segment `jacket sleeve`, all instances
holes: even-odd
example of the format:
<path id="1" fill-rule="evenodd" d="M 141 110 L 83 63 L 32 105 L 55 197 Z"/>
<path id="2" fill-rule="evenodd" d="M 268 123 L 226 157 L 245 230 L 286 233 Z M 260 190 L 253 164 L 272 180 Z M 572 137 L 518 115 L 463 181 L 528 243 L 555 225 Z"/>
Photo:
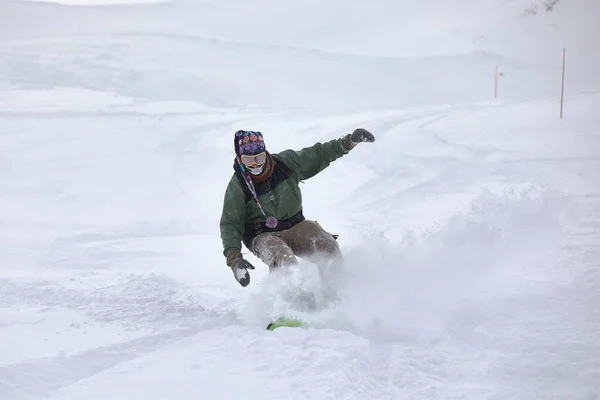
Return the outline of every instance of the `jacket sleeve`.
<path id="1" fill-rule="evenodd" d="M 277 155 L 283 158 L 284 162 L 298 174 L 299 180 L 309 179 L 325 169 L 334 161 L 339 158 L 348 153 L 353 146 L 348 137 L 336 139 L 323 143 L 317 143 L 312 146 L 297 151 L 293 150 L 285 150 Z"/>
<path id="2" fill-rule="evenodd" d="M 227 250 L 231 248 L 242 249 L 242 239 L 244 227 L 245 209 L 245 194 L 236 175 L 234 175 L 227 186 L 224 197 L 222 213 L 220 220 L 220 233 L 223 246 L 223 254 L 226 255 Z"/>

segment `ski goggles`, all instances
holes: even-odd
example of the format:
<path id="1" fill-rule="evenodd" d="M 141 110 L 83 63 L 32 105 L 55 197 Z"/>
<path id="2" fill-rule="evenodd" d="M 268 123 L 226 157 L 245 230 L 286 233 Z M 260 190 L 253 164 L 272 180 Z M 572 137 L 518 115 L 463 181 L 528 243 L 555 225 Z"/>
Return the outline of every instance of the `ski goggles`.
<path id="1" fill-rule="evenodd" d="M 240 157 L 242 162 L 245 166 L 249 167 L 256 164 L 257 165 L 261 165 L 265 163 L 266 161 L 266 152 L 261 152 L 261 153 L 254 155 L 241 155 Z"/>

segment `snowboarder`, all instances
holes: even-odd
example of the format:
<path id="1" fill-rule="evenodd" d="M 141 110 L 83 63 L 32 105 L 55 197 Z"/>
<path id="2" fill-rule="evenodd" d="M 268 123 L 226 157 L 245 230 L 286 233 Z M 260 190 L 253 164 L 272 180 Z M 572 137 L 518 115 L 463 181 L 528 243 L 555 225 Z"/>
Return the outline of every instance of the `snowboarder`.
<path id="1" fill-rule="evenodd" d="M 360 142 L 372 142 L 376 139 L 369 131 L 359 128 L 345 136 L 296 151 L 291 149 L 274 154 L 267 151 L 261 132 L 238 130 L 234 136 L 235 159 L 233 167 L 235 171 L 225 191 L 222 214 L 220 221 L 220 230 L 226 264 L 232 269 L 235 279 L 244 287 L 250 283 L 249 269 L 256 269 L 253 265 L 242 257 L 241 242 L 268 266 L 270 270 L 297 263 L 297 257 L 305 258 L 312 262 L 323 260 L 340 260 L 342 256 L 335 236 L 325 231 L 317 222 L 306 219 L 303 214 L 302 197 L 299 183 L 316 175 L 337 159 L 345 155 Z"/>

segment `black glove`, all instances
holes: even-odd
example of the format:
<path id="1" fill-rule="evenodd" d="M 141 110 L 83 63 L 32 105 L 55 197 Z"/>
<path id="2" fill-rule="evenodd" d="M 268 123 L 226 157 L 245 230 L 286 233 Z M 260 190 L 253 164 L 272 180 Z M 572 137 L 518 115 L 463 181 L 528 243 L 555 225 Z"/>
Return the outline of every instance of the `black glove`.
<path id="1" fill-rule="evenodd" d="M 368 142 L 374 142 L 375 138 L 373 134 L 367 130 L 362 128 L 359 128 L 355 129 L 350 138 L 353 143 Z"/>
<path id="2" fill-rule="evenodd" d="M 231 267 L 235 278 L 240 284 L 242 287 L 246 287 L 250 282 L 250 275 L 248 269 L 254 270 L 255 268 L 251 263 L 246 260 L 242 258 L 238 258 L 235 262 Z"/>

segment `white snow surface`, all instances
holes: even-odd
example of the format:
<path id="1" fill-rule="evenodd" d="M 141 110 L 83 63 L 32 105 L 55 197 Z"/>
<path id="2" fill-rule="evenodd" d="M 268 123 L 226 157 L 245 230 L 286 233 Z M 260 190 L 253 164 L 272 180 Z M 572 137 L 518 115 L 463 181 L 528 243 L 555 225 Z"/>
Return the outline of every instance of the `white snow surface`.
<path id="1" fill-rule="evenodd" d="M 114 1 L 0 2 L 0 400 L 241 399 L 600 399 L 600 96 L 598 0 L 470 0 L 372 1 L 178 0 L 167 2 Z M 303 261 L 297 269 L 270 274 L 262 262 L 244 249 L 246 258 L 256 266 L 247 289 L 237 284 L 222 255 L 219 225 L 224 190 L 232 174 L 234 132 L 239 129 L 261 130 L 271 152 L 300 148 L 339 137 L 361 126 L 375 133 L 376 143 L 362 144 L 302 186 L 305 214 L 338 236 L 346 261 L 342 269 L 323 281 L 312 264 Z M 293 300 L 298 291 L 313 293 L 320 303 L 335 291 L 341 300 L 318 312 L 306 312 Z M 299 316 L 312 326 L 265 331 L 268 321 L 281 314 Z M 559 118 L 563 47 L 567 53 L 564 116 Z M 494 66 L 499 65 L 498 99 L 494 98 Z"/>

